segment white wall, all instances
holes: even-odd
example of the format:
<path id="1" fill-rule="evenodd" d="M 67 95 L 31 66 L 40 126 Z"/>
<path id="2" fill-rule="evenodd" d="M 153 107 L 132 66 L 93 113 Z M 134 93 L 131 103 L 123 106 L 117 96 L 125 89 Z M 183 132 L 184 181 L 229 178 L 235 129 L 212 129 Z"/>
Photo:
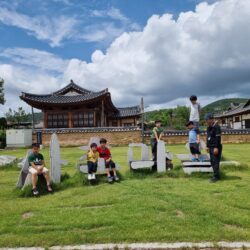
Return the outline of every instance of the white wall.
<path id="1" fill-rule="evenodd" d="M 28 147 L 32 145 L 32 129 L 10 129 L 6 131 L 6 141 L 7 147 Z"/>

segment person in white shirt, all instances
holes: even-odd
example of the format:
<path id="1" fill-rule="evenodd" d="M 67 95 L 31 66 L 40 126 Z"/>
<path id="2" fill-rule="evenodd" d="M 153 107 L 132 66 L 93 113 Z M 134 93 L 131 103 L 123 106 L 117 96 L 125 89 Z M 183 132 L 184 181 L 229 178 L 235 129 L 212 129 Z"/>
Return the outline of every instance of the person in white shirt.
<path id="1" fill-rule="evenodd" d="M 197 141 L 199 144 L 200 140 L 200 134 L 199 127 L 200 117 L 201 107 L 197 100 L 197 96 L 193 95 L 190 98 L 191 103 L 190 110 L 190 116 L 189 121 L 192 121 L 195 129 L 196 129 L 197 135 Z"/>

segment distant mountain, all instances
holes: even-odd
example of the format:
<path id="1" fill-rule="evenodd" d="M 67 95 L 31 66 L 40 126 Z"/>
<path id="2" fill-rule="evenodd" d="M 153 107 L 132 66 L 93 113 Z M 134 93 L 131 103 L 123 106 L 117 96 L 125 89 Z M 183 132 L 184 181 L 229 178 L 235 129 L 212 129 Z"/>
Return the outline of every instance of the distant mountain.
<path id="1" fill-rule="evenodd" d="M 211 113 L 217 114 L 215 113 L 220 113 L 224 111 L 226 111 L 230 108 L 234 108 L 240 104 L 246 103 L 248 100 L 249 99 L 239 98 L 227 98 L 229 99 L 224 99 L 213 102 L 207 105 L 202 108 L 202 113 L 213 112 Z"/>

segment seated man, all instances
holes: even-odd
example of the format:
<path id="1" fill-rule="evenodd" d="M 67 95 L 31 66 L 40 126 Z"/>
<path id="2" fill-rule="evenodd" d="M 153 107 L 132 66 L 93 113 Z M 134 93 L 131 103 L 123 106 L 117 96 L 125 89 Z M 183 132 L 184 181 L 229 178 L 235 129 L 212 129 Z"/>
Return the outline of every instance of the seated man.
<path id="1" fill-rule="evenodd" d="M 115 164 L 112 160 L 111 154 L 109 149 L 107 148 L 106 143 L 107 145 L 107 140 L 103 138 L 100 141 L 100 145 L 97 149 L 98 153 L 99 151 L 99 156 L 100 158 L 104 158 L 105 162 L 106 172 L 107 172 L 108 182 L 118 181 L 120 179 L 117 176 L 116 170 L 115 168 Z M 114 174 L 114 177 L 112 178 L 110 171 L 110 167 Z"/>
<path id="2" fill-rule="evenodd" d="M 46 180 L 47 184 L 47 188 L 48 192 L 52 192 L 52 189 L 50 185 L 50 178 L 48 169 L 46 168 L 44 159 L 43 155 L 39 153 L 39 148 L 40 150 L 39 144 L 35 143 L 33 143 L 32 146 L 32 153 L 29 155 L 28 159 L 30 167 L 29 168 L 29 172 L 31 173 L 32 177 L 32 191 L 35 196 L 39 195 L 39 193 L 36 186 L 37 186 L 37 181 L 38 175 L 39 175 L 43 174 Z"/>

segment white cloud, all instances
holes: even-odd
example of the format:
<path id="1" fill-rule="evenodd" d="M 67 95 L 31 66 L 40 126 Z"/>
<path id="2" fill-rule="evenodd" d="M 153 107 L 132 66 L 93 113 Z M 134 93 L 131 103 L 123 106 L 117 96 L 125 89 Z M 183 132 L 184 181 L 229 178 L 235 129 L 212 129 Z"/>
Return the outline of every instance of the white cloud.
<path id="1" fill-rule="evenodd" d="M 1 22 L 7 25 L 14 26 L 21 28 L 27 31 L 28 34 L 34 36 L 40 40 L 48 41 L 51 47 L 55 47 L 61 45 L 62 40 L 70 38 L 74 36 L 74 27 L 78 24 L 77 20 L 73 17 L 59 16 L 56 17 L 42 16 L 31 17 L 17 12 L 13 10 L 9 10 L 5 8 L 0 8 L 0 22 Z"/>
<path id="2" fill-rule="evenodd" d="M 154 14 L 148 21 L 142 32 L 134 32 L 124 33 L 113 41 L 105 53 L 99 50 L 94 52 L 90 63 L 73 58 L 67 62 L 66 71 L 56 77 L 50 74 L 43 74 L 37 70 L 37 72 L 23 72 L 23 68 L 11 66 L 0 66 L 0 76 L 6 80 L 8 93 L 13 90 L 16 96 L 15 103 L 21 104 L 16 95 L 21 91 L 31 91 L 31 85 L 33 91 L 39 93 L 47 93 L 60 87 L 62 83 L 67 84 L 71 78 L 83 87 L 94 90 L 100 90 L 108 87 L 115 105 L 120 106 L 139 104 L 141 96 L 144 96 L 146 106 L 165 108 L 169 105 L 185 104 L 191 94 L 197 94 L 203 105 L 209 101 L 226 96 L 249 96 L 250 90 L 250 48 L 249 44 L 250 38 L 250 0 L 223 0 L 211 5 L 204 3 L 199 4 L 194 12 L 181 13 L 178 19 L 174 20 L 171 15 L 167 14 L 160 16 Z M 34 86 L 39 83 L 39 88 Z"/>
<path id="3" fill-rule="evenodd" d="M 9 59 L 13 61 L 14 63 L 33 67 L 41 69 L 39 70 L 53 71 L 61 73 L 63 73 L 67 66 L 67 60 L 64 60 L 57 56 L 51 53 L 45 51 L 41 51 L 36 49 L 26 48 L 9 48 L 0 52 L 0 57 L 8 58 Z"/>
<path id="4" fill-rule="evenodd" d="M 124 32 L 124 29 L 122 28 L 118 28 L 112 23 L 103 23 L 99 24 L 96 24 L 90 25 L 84 28 L 83 35 L 79 35 L 78 38 L 81 39 L 82 39 L 88 42 L 96 42 L 101 43 L 108 44 L 113 41 L 113 40 Z"/>
<path id="5" fill-rule="evenodd" d="M 62 81 L 60 77 L 54 77 L 50 75 L 40 71 L 36 70 L 31 70 L 25 69 L 21 67 L 8 64 L 0 64 L 0 75 L 5 81 L 4 85 L 4 89 L 6 101 L 5 105 L 1 106 L 0 116 L 7 112 L 9 108 L 15 109 L 20 106 L 24 107 L 28 111 L 30 111 L 30 107 L 23 102 L 19 98 L 21 92 L 27 92 L 39 94 L 43 94 L 50 93 L 59 88 Z"/>
<path id="6" fill-rule="evenodd" d="M 112 8 L 105 10 L 92 10 L 90 16 L 98 18 L 106 19 L 102 23 L 98 23 L 98 22 L 92 25 L 86 26 L 84 29 L 84 35 L 79 36 L 85 40 L 85 41 L 90 42 L 101 42 L 105 44 L 108 44 L 123 33 L 124 32 L 128 30 L 133 31 L 138 31 L 140 28 L 139 24 L 135 22 L 133 22 L 120 11 L 119 9 L 112 7 Z M 114 21 L 119 21 L 119 23 L 118 23 Z"/>
<path id="7" fill-rule="evenodd" d="M 98 88 L 106 86 L 117 91 L 113 97 L 117 103 L 126 104 L 137 102 L 140 96 L 145 96 L 145 101 L 149 104 L 165 103 L 178 98 L 184 98 L 194 93 L 201 96 L 222 96 L 234 93 L 238 95 L 246 95 L 250 90 L 250 77 L 249 73 L 250 63 L 250 49 L 248 41 L 250 41 L 250 0 L 224 0 L 211 5 L 204 3 L 197 5 L 195 12 L 182 12 L 176 22 L 169 13 L 161 16 L 153 15 L 148 21 L 142 32 L 136 32 L 124 33 L 111 44 L 106 53 L 101 56 L 101 60 L 95 60 L 89 64 L 75 59 L 71 60 L 65 74 L 65 79 L 73 78 L 78 82 L 85 82 Z"/>
<path id="8" fill-rule="evenodd" d="M 112 19 L 118 20 L 122 22 L 126 23 L 130 22 L 129 18 L 124 15 L 119 9 L 113 7 L 107 10 L 94 10 L 91 12 L 92 16 L 102 18 L 106 18 L 108 17 Z"/>

